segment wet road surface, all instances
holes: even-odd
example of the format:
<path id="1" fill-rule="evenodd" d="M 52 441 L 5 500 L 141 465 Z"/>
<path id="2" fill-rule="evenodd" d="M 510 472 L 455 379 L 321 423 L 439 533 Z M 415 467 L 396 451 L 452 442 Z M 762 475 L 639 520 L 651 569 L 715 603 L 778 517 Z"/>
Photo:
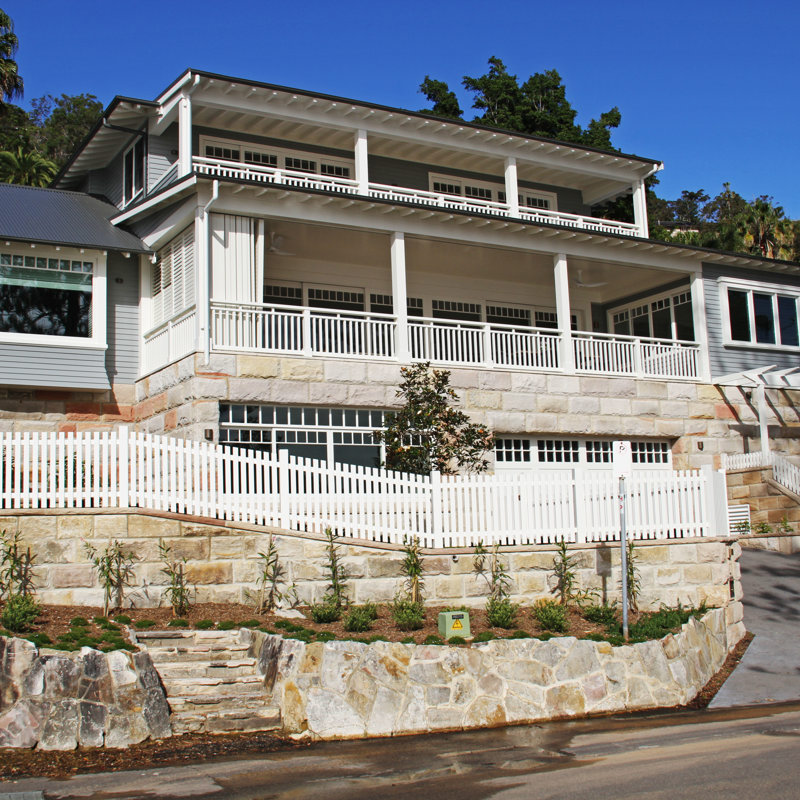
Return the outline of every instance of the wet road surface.
<path id="1" fill-rule="evenodd" d="M 469 800 L 487 799 L 598 800 L 622 798 L 670 799 L 800 798 L 800 703 L 779 706 L 651 714 L 460 733 L 364 741 L 319 743 L 305 749 L 245 758 L 139 771 L 78 776 L 64 781 L 33 779 L 0 783 L 1 792 L 43 791 L 45 799 L 92 798 L 99 800 L 138 798 L 213 798 L 217 800 L 259 800 L 263 798 L 293 798 L 315 800 L 427 798 Z"/>

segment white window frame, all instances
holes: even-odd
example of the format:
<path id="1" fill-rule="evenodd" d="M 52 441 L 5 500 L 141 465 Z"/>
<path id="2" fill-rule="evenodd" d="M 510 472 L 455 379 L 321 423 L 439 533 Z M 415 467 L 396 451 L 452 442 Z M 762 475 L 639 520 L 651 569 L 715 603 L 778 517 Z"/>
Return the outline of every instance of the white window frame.
<path id="1" fill-rule="evenodd" d="M 284 165 L 287 157 L 315 161 L 315 171 L 304 173 L 310 175 L 322 175 L 326 177 L 338 177 L 342 180 L 352 180 L 355 173 L 355 160 L 297 149 L 279 147 L 244 141 L 230 140 L 223 138 L 204 135 L 200 137 L 199 149 L 201 157 L 205 158 L 205 150 L 207 146 L 229 148 L 235 148 L 239 151 L 240 157 L 238 161 L 232 160 L 228 163 L 246 166 L 267 166 L 267 168 L 283 171 L 287 169 Z M 261 165 L 244 161 L 244 154 L 245 150 L 276 157 L 277 166 Z M 322 165 L 344 168 L 350 170 L 350 177 L 333 176 L 322 172 Z"/>
<path id="2" fill-rule="evenodd" d="M 140 199 L 144 194 L 146 182 L 147 149 L 144 133 L 135 139 L 133 143 L 126 148 L 123 154 L 122 163 L 122 207 L 123 209 Z M 129 189 L 126 178 L 126 161 L 129 154 L 133 152 L 138 145 L 141 145 L 142 150 L 141 173 L 141 186 L 129 196 Z M 132 173 L 135 177 L 135 154 Z"/>
<path id="3" fill-rule="evenodd" d="M 610 308 L 607 312 L 607 325 L 610 334 L 621 336 L 625 334 L 614 334 L 614 316 L 627 311 L 631 331 L 627 336 L 644 339 L 660 339 L 652 335 L 643 336 L 633 333 L 633 325 L 634 311 L 646 307 L 651 329 L 652 329 L 653 304 L 669 299 L 671 341 L 685 341 L 677 338 L 677 323 L 674 311 L 677 299 L 688 295 L 688 305 L 692 305 L 691 289 L 687 286 L 641 298 L 635 301 Z M 696 344 L 698 332 L 694 331 Z M 679 305 L 684 305 L 687 301 L 682 301 Z"/>
<path id="4" fill-rule="evenodd" d="M 76 248 L 48 247 L 26 243 L 9 241 L 2 244 L 2 252 L 17 255 L 52 258 L 92 263 L 92 286 L 91 337 L 84 337 L 0 332 L 0 343 L 35 345 L 51 347 L 75 347 L 89 349 L 107 349 L 107 258 L 105 252 L 83 250 Z"/>
<path id="5" fill-rule="evenodd" d="M 442 183 L 460 186 L 461 192 L 458 196 L 467 200 L 481 200 L 486 198 L 479 198 L 466 195 L 465 187 L 472 187 L 491 190 L 492 198 L 486 202 L 504 203 L 500 198 L 500 194 L 505 192 L 505 183 L 478 180 L 441 173 L 429 172 L 429 191 L 435 192 L 434 183 Z M 521 210 L 532 212 L 539 210 L 558 211 L 557 195 L 552 192 L 519 188 L 519 203 Z M 539 208 L 535 206 L 526 206 L 525 198 L 533 198 L 546 201 L 550 204 L 547 209 Z"/>
<path id="6" fill-rule="evenodd" d="M 779 343 L 780 331 L 777 296 L 794 297 L 798 316 L 798 324 L 800 328 L 800 286 L 791 286 L 721 276 L 717 280 L 720 309 L 720 316 L 722 327 L 722 338 L 723 346 L 761 350 L 796 352 L 800 352 L 800 346 Z M 750 341 L 732 339 L 731 334 L 728 289 L 746 292 L 748 296 L 748 311 L 750 327 Z M 753 299 L 753 293 L 772 295 L 773 319 L 775 328 L 776 344 L 755 342 L 755 309 Z"/>

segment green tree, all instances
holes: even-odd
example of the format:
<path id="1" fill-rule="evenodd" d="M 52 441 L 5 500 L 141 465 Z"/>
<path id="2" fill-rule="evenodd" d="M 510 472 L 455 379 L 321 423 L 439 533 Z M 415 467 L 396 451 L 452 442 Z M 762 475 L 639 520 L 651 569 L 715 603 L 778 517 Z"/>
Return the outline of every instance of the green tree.
<path id="1" fill-rule="evenodd" d="M 449 88 L 447 83 L 431 79 L 427 74 L 419 88 L 420 92 L 424 94 L 433 107 L 423 110 L 445 118 L 461 119 L 463 114 L 456 96 Z"/>
<path id="2" fill-rule="evenodd" d="M 4 100 L 11 100 L 22 96 L 24 86 L 22 78 L 19 74 L 15 58 L 18 47 L 18 38 L 14 32 L 13 23 L 7 14 L 0 8 L 0 106 L 4 105 Z"/>
<path id="3" fill-rule="evenodd" d="M 436 470 L 443 474 L 453 474 L 462 469 L 472 472 L 481 472 L 487 469 L 486 453 L 493 445 L 492 435 L 485 427 L 471 422 L 465 413 L 451 406 L 459 397 L 449 384 L 450 371 L 431 369 L 429 362 L 401 368 L 402 381 L 396 395 L 404 401 L 400 410 L 388 414 L 386 428 L 375 432 L 375 438 L 386 444 L 386 466 L 393 470 L 427 475 Z"/>
<path id="4" fill-rule="evenodd" d="M 0 182 L 12 183 L 38 187 L 47 186 L 55 175 L 57 170 L 56 164 L 35 152 L 18 147 L 15 151 L 0 151 Z"/>
<path id="5" fill-rule="evenodd" d="M 705 220 L 704 205 L 710 198 L 702 189 L 695 191 L 683 190 L 680 197 L 672 202 L 671 200 L 674 219 L 679 226 L 683 228 L 696 228 Z"/>
<path id="6" fill-rule="evenodd" d="M 48 95 L 32 100 L 30 116 L 35 129 L 32 135 L 33 143 L 39 153 L 56 163 L 59 168 L 65 164 L 68 159 L 81 143 L 102 114 L 103 106 L 94 94 L 69 95 L 63 94 L 58 98 Z"/>
<path id="7" fill-rule="evenodd" d="M 736 225 L 747 251 L 768 258 L 791 258 L 795 234 L 795 225 L 785 215 L 784 209 L 780 205 L 775 205 L 772 197 L 762 195 L 754 200 L 743 213 L 739 214 Z"/>

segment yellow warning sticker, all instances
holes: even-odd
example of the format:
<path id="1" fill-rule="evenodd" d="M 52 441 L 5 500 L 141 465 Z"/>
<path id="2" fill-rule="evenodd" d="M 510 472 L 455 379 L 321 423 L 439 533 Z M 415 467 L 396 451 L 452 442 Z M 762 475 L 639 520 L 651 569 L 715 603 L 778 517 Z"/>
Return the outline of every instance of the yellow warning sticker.
<path id="1" fill-rule="evenodd" d="M 456 619 L 452 621 L 452 627 L 451 625 L 452 630 L 458 630 L 463 629 L 463 626 L 460 620 Z"/>

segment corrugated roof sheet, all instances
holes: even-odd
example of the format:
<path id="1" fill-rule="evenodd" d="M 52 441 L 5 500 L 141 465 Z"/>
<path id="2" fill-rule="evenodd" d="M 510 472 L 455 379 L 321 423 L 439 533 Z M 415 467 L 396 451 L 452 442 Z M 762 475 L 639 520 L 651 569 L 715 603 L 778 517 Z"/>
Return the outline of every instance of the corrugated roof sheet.
<path id="1" fill-rule="evenodd" d="M 115 206 L 83 193 L 0 183 L 0 238 L 141 253 L 150 252 L 138 237 L 111 224 L 110 219 L 120 212 Z"/>

